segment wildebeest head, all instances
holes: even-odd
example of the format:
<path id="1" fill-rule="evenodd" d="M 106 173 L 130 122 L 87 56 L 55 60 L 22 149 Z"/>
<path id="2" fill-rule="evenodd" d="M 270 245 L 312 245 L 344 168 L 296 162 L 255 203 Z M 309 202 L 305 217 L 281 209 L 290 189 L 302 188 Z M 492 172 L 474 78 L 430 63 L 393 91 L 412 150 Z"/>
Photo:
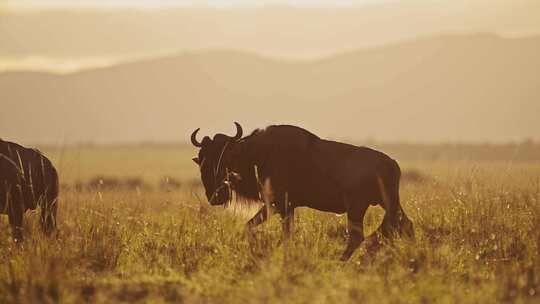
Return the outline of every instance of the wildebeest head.
<path id="1" fill-rule="evenodd" d="M 242 138 L 243 131 L 239 123 L 235 122 L 237 131 L 235 136 L 229 136 L 218 133 L 211 139 L 206 135 L 200 143 L 196 138 L 199 128 L 194 131 L 191 136 L 191 140 L 192 144 L 200 149 L 197 157 L 193 158 L 194 162 L 199 165 L 202 182 L 205 188 L 206 195 L 210 204 L 215 205 L 222 205 L 230 199 L 231 195 L 230 190 L 225 181 L 228 177 L 227 167 L 225 163 L 225 154 L 230 145 Z"/>

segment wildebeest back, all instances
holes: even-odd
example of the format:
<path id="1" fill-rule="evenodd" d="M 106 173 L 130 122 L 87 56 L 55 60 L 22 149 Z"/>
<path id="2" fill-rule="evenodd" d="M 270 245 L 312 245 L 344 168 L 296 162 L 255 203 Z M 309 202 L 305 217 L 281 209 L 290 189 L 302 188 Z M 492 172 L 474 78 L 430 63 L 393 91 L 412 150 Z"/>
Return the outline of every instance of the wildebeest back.
<path id="1" fill-rule="evenodd" d="M 0 206 L 2 206 L 3 213 L 7 213 L 5 209 L 7 194 L 13 199 L 16 196 L 13 191 L 17 191 L 22 201 L 16 203 L 23 204 L 22 210 L 33 209 L 39 206 L 44 207 L 50 207 L 49 204 L 56 204 L 56 200 L 58 196 L 59 189 L 58 175 L 56 170 L 48 158 L 43 155 L 40 151 L 33 149 L 26 148 L 16 143 L 0 140 L 0 184 L 2 189 L 0 191 Z"/>

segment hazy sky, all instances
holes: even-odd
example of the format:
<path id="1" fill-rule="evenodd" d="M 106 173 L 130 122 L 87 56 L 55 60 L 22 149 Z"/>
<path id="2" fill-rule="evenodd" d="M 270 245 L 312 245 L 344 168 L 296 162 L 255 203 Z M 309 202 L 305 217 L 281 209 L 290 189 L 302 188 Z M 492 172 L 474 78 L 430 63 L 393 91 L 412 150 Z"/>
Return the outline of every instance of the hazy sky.
<path id="1" fill-rule="evenodd" d="M 174 54 L 182 51 L 210 49 L 236 49 L 276 57 L 299 58 L 320 58 L 348 51 L 369 48 L 442 33 L 492 33 L 504 36 L 523 36 L 540 34 L 540 0 L 274 0 L 38 0 L 0 0 L 0 72 L 11 70 L 44 70 L 66 72 L 95 67 L 107 66 L 117 63 Z"/>
<path id="2" fill-rule="evenodd" d="M 112 8 L 119 7 L 150 8 L 158 8 L 180 6 L 209 6 L 220 7 L 243 6 L 285 5 L 298 6 L 341 6 L 358 5 L 374 3 L 392 2 L 396 0 L 260 0 L 256 1 L 252 0 L 77 0 L 3 0 L 8 4 L 10 8 L 21 9 L 38 9 L 47 8 L 70 7 Z"/>

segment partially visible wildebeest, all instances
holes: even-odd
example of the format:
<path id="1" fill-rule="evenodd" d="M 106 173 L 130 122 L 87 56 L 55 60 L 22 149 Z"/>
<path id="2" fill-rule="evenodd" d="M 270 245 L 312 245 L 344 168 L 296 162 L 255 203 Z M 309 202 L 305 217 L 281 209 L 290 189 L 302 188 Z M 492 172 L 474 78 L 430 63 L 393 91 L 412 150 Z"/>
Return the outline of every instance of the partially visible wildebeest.
<path id="1" fill-rule="evenodd" d="M 49 160 L 38 150 L 26 148 L 15 143 L 0 140 L 0 213 L 8 214 L 10 224 L 12 228 L 13 236 L 15 240 L 22 240 L 23 234 L 22 228 L 23 224 L 23 216 L 26 210 L 33 210 L 40 206 L 40 221 L 43 229 L 47 234 L 54 230 L 56 226 L 56 221 L 59 187 L 57 171 Z"/>
<path id="2" fill-rule="evenodd" d="M 269 208 L 280 214 L 283 219 L 283 227 L 286 236 L 291 232 L 295 208 L 304 206 L 323 211 L 338 213 L 347 213 L 348 221 L 349 241 L 341 259 L 347 260 L 364 240 L 363 221 L 366 210 L 371 205 L 381 205 L 385 210 L 385 216 L 379 228 L 371 237 L 376 240 L 379 236 L 388 237 L 398 235 L 413 237 L 413 226 L 400 205 L 399 193 L 400 169 L 396 161 L 381 152 L 368 148 L 322 139 L 304 129 L 295 126 L 285 125 L 270 126 L 263 130 L 257 130 L 242 139 L 242 127 L 236 122 L 237 134 L 232 137 L 222 134 L 216 134 L 212 139 L 206 135 L 200 143 L 196 137 L 198 128 L 191 135 L 192 144 L 200 149 L 197 157 L 193 159 L 200 167 L 201 177 L 210 205 L 223 205 L 232 198 L 231 190 L 246 199 L 261 200 L 266 203 L 248 223 L 249 228 L 258 225 L 266 220 Z"/>

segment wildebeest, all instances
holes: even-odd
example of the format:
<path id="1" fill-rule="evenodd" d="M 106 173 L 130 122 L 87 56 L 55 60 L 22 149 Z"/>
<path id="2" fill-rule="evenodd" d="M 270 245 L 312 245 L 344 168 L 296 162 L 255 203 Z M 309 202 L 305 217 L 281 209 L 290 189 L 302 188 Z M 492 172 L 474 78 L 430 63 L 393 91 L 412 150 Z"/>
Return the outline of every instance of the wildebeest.
<path id="1" fill-rule="evenodd" d="M 14 240 L 22 240 L 23 234 L 23 216 L 26 210 L 33 210 L 40 206 L 40 220 L 43 230 L 48 233 L 54 230 L 56 226 L 56 220 L 59 188 L 58 175 L 56 170 L 50 161 L 38 150 L 26 148 L 16 143 L 0 140 L 0 213 L 7 214 L 12 228 L 12 232 Z"/>
<path id="2" fill-rule="evenodd" d="M 249 228 L 258 225 L 267 219 L 270 208 L 282 216 L 285 235 L 289 234 L 292 226 L 295 208 L 304 206 L 323 211 L 347 214 L 348 221 L 349 241 L 341 259 L 347 260 L 364 240 L 363 219 L 369 205 L 381 205 L 385 210 L 385 217 L 377 230 L 370 238 L 376 240 L 379 236 L 388 237 L 398 235 L 413 237 L 413 226 L 401 206 L 399 196 L 400 167 L 397 162 L 384 153 L 368 148 L 322 139 L 306 130 L 299 127 L 288 125 L 274 125 L 262 130 L 257 130 L 242 139 L 242 128 L 236 121 L 237 134 L 232 137 L 222 134 L 216 134 L 212 139 L 206 135 L 200 143 L 196 138 L 199 128 L 191 134 L 191 143 L 199 148 L 198 156 L 193 159 L 200 167 L 201 177 L 209 202 L 213 205 L 223 205 L 232 198 L 232 190 L 242 197 L 255 200 L 262 200 L 265 204 L 248 223 Z"/>

